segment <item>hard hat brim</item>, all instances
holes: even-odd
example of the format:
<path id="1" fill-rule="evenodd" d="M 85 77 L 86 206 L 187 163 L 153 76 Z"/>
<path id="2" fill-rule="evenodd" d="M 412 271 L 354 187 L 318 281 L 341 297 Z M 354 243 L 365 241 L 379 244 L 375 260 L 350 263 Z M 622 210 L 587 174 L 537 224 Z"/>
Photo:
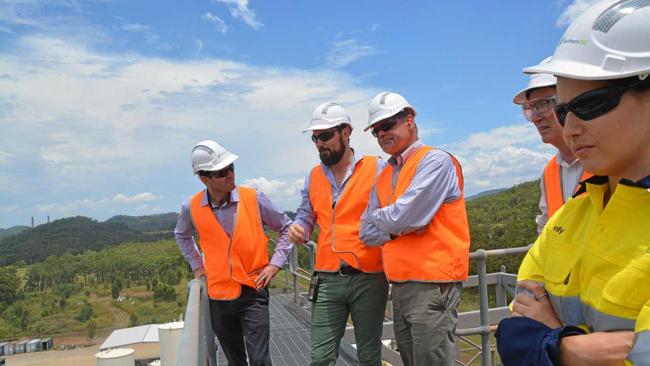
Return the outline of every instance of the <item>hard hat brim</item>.
<path id="1" fill-rule="evenodd" d="M 523 104 L 527 102 L 528 102 L 528 98 L 526 97 L 526 93 L 530 90 L 548 87 L 552 86 L 556 86 L 556 83 L 550 81 L 546 83 L 541 83 L 532 87 L 528 87 L 518 92 L 513 98 L 513 103 L 519 105 Z"/>
<path id="2" fill-rule="evenodd" d="M 632 70 L 626 73 L 605 71 L 599 67 L 579 62 L 575 62 L 563 60 L 559 60 L 554 58 L 551 62 L 524 68 L 523 72 L 529 74 L 534 74 L 543 73 L 552 74 L 557 77 L 561 77 L 580 80 L 606 80 L 619 79 L 633 76 L 643 74 L 645 70 Z"/>
<path id="3" fill-rule="evenodd" d="M 333 125 L 331 124 L 326 124 L 312 125 L 310 126 L 306 129 L 302 131 L 304 133 L 316 130 L 325 130 L 333 128 L 341 125 L 346 124 L 350 125 L 350 128 L 352 128 L 352 125 L 346 121 L 347 122 L 341 122 Z"/>
<path id="4" fill-rule="evenodd" d="M 205 168 L 197 167 L 199 168 L 194 170 L 195 175 L 198 171 L 217 171 L 225 168 L 234 162 L 238 159 L 238 155 L 237 155 L 230 153 L 229 157 L 224 158 L 224 160 L 215 165 L 211 168 Z"/>

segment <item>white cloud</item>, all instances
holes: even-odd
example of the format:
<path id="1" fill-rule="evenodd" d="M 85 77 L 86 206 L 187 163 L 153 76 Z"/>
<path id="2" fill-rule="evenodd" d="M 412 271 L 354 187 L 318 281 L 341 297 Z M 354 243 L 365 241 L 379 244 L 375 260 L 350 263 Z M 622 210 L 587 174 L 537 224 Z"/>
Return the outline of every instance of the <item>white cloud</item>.
<path id="1" fill-rule="evenodd" d="M 122 26 L 121 29 L 128 31 L 135 32 L 149 32 L 151 27 L 137 23 L 130 23 Z"/>
<path id="2" fill-rule="evenodd" d="M 13 158 L 16 156 L 13 154 L 8 153 L 0 150 L 0 166 L 9 162 L 11 158 Z"/>
<path id="3" fill-rule="evenodd" d="M 559 27 L 567 26 L 579 15 L 585 10 L 593 4 L 599 0 L 575 0 L 570 4 L 566 8 L 560 15 L 555 24 Z"/>
<path id="4" fill-rule="evenodd" d="M 10 75 L 0 78 L 0 125 L 7 126 L 0 135 L 0 146 L 11 146 L 11 166 L 35 166 L 37 176 L 27 177 L 17 171 L 4 169 L 0 173 L 0 182 L 9 184 L 0 197 L 3 201 L 16 192 L 29 198 L 28 189 L 45 180 L 55 203 L 39 203 L 40 210 L 60 213 L 64 215 L 89 214 L 92 201 L 77 201 L 73 196 L 106 197 L 100 212 L 125 213 L 122 205 L 105 192 L 146 192 L 154 186 L 164 197 L 157 206 L 176 208 L 181 198 L 178 191 L 198 182 L 192 175 L 187 156 L 194 143 L 206 138 L 215 138 L 240 156 L 239 179 L 266 176 L 283 206 L 294 210 L 299 195 L 292 196 L 287 192 L 297 192 L 292 181 L 304 178 L 304 173 L 318 161 L 317 154 L 307 135 L 301 133 L 316 105 L 332 99 L 343 103 L 352 116 L 355 130 L 352 136 L 353 146 L 365 155 L 380 152 L 370 135 L 361 132 L 367 117 L 367 102 L 378 90 L 360 87 L 357 80 L 345 72 L 258 67 L 222 59 L 206 58 L 199 60 L 166 60 L 133 54 L 101 53 L 94 51 L 87 43 L 39 35 L 18 37 L 0 59 L 0 75 Z M 281 186 L 272 179 L 283 179 L 291 183 Z M 26 144 L 12 144 L 13 141 L 30 141 Z M 164 179 L 159 182 L 161 172 L 165 172 Z"/>
<path id="5" fill-rule="evenodd" d="M 203 50 L 204 46 L 203 40 L 197 39 L 195 41 L 196 52 L 199 53 Z"/>
<path id="6" fill-rule="evenodd" d="M 537 132 L 530 123 L 499 127 L 486 132 L 481 132 L 473 134 L 463 141 L 445 146 L 450 151 L 459 159 L 463 170 L 467 196 L 489 189 L 504 188 L 527 181 L 537 179 L 541 174 L 543 167 L 555 151 L 551 146 L 542 143 Z"/>
<path id="7" fill-rule="evenodd" d="M 381 53 L 381 51 L 372 45 L 362 44 L 358 39 L 341 39 L 334 42 L 326 60 L 329 65 L 336 68 L 343 67 L 363 57 L 375 55 Z"/>
<path id="8" fill-rule="evenodd" d="M 216 29 L 221 33 L 223 34 L 227 32 L 228 28 L 228 27 L 224 21 L 219 17 L 209 12 L 207 12 L 201 16 L 201 20 L 207 21 L 215 25 Z"/>
<path id="9" fill-rule="evenodd" d="M 0 213 L 18 213 L 23 211 L 20 206 L 15 205 L 11 205 L 3 206 L 5 205 L 1 206 L 0 207 Z"/>
<path id="10" fill-rule="evenodd" d="M 304 185 L 304 180 L 302 179 L 296 180 L 292 182 L 283 181 L 272 179 L 268 179 L 264 177 L 258 177 L 244 180 L 242 185 L 255 188 L 263 192 L 273 200 L 283 201 L 289 198 L 294 198 L 300 195 L 300 191 Z"/>
<path id="11" fill-rule="evenodd" d="M 41 213 L 56 213 L 65 216 L 72 215 L 76 215 L 85 210 L 94 210 L 107 207 L 110 203 L 110 199 L 84 199 L 80 200 L 68 201 L 57 203 L 41 203 L 35 205 L 36 210 Z"/>
<path id="12" fill-rule="evenodd" d="M 129 203 L 144 202 L 148 202 L 160 199 L 161 198 L 155 195 L 150 192 L 144 192 L 133 195 L 134 196 L 129 196 L 125 194 L 119 193 L 115 195 L 112 199 L 113 202 L 120 203 Z"/>
<path id="13" fill-rule="evenodd" d="M 213 0 L 219 3 L 225 4 L 228 8 L 233 18 L 237 19 L 241 19 L 245 24 L 249 25 L 252 29 L 258 30 L 263 27 L 263 24 L 258 20 L 254 11 L 249 8 L 249 0 Z"/>

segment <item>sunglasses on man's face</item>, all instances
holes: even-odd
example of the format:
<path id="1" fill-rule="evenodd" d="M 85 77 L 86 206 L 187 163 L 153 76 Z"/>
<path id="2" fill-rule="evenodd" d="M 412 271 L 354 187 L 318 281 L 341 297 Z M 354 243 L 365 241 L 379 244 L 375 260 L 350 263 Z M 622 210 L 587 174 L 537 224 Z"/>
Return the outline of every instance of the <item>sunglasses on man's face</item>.
<path id="1" fill-rule="evenodd" d="M 391 117 L 384 122 L 373 127 L 372 126 L 371 133 L 374 137 L 378 137 L 379 132 L 381 131 L 385 132 L 389 131 L 394 128 L 401 118 L 405 117 L 405 115 L 399 114 L 392 117 Z"/>
<path id="2" fill-rule="evenodd" d="M 234 164 L 231 164 L 226 167 L 222 169 L 215 171 L 213 171 L 209 172 L 209 176 L 213 177 L 214 178 L 222 178 L 227 176 L 230 171 L 234 172 Z"/>
<path id="3" fill-rule="evenodd" d="M 608 86 L 588 91 L 574 98 L 567 103 L 559 104 L 554 107 L 555 114 L 560 125 L 564 126 L 569 112 L 571 112 L 583 121 L 589 121 L 607 113 L 617 107 L 623 94 L 630 89 L 638 86 L 639 82 L 634 82 L 626 85 L 616 85 Z"/>
<path id="4" fill-rule="evenodd" d="M 337 131 L 341 131 L 340 130 L 337 126 L 337 128 L 323 132 L 322 131 L 319 135 L 312 134 L 311 139 L 313 143 L 317 143 L 318 140 L 325 142 L 329 141 L 334 136 Z"/>

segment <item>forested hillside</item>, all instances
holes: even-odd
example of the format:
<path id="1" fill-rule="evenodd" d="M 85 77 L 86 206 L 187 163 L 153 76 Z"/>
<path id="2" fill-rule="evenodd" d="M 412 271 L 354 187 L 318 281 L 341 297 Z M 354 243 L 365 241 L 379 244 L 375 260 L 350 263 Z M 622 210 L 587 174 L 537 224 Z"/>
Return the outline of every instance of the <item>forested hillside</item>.
<path id="1" fill-rule="evenodd" d="M 3 238 L 17 234 L 30 228 L 27 226 L 13 226 L 6 229 L 1 229 L 0 227 L 0 240 Z"/>
<path id="2" fill-rule="evenodd" d="M 470 227 L 472 245 L 471 250 L 504 248 L 525 246 L 534 242 L 537 236 L 535 217 L 538 213 L 538 207 L 540 195 L 539 180 L 518 185 L 499 193 L 477 198 L 466 203 Z M 499 269 L 500 264 L 505 264 L 509 272 L 515 273 L 523 256 L 518 257 L 511 257 L 495 258 L 488 261 L 488 271 L 495 271 Z"/>
<path id="3" fill-rule="evenodd" d="M 171 233 L 145 233 L 133 229 L 122 223 L 100 222 L 86 217 L 78 216 L 53 221 L 49 224 L 40 225 L 34 228 L 0 240 L 0 265 L 5 265 L 23 261 L 29 264 L 41 261 L 51 255 L 59 255 L 65 253 L 76 253 L 88 250 L 98 250 L 104 247 L 126 242 L 150 242 L 172 237 Z"/>
<path id="4" fill-rule="evenodd" d="M 186 281 L 192 276 L 189 268 L 172 239 L 151 243 L 129 243 L 96 251 L 89 250 L 79 254 L 67 254 L 51 256 L 39 263 L 31 265 L 13 265 L 0 267 L 0 340 L 25 335 L 34 337 L 59 334 L 63 332 L 87 332 L 90 339 L 95 329 L 123 327 L 147 323 L 168 322 L 184 311 L 186 299 Z"/>
<path id="5" fill-rule="evenodd" d="M 178 213 L 167 213 L 163 214 L 143 216 L 133 216 L 121 215 L 115 216 L 107 220 L 106 223 L 114 223 L 123 224 L 135 230 L 148 232 L 153 231 L 173 231 L 177 221 Z"/>

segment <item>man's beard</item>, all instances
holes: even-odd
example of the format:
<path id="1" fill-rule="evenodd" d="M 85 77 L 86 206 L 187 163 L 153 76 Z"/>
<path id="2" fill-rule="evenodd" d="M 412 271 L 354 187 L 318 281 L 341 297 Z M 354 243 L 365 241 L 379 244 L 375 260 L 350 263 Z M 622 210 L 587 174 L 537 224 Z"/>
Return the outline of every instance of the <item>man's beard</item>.
<path id="1" fill-rule="evenodd" d="M 327 166 L 331 166 L 337 164 L 342 158 L 346 150 L 346 146 L 343 142 L 343 138 L 339 137 L 340 142 L 340 146 L 341 146 L 339 150 L 324 149 L 319 151 L 319 155 L 321 162 Z"/>

